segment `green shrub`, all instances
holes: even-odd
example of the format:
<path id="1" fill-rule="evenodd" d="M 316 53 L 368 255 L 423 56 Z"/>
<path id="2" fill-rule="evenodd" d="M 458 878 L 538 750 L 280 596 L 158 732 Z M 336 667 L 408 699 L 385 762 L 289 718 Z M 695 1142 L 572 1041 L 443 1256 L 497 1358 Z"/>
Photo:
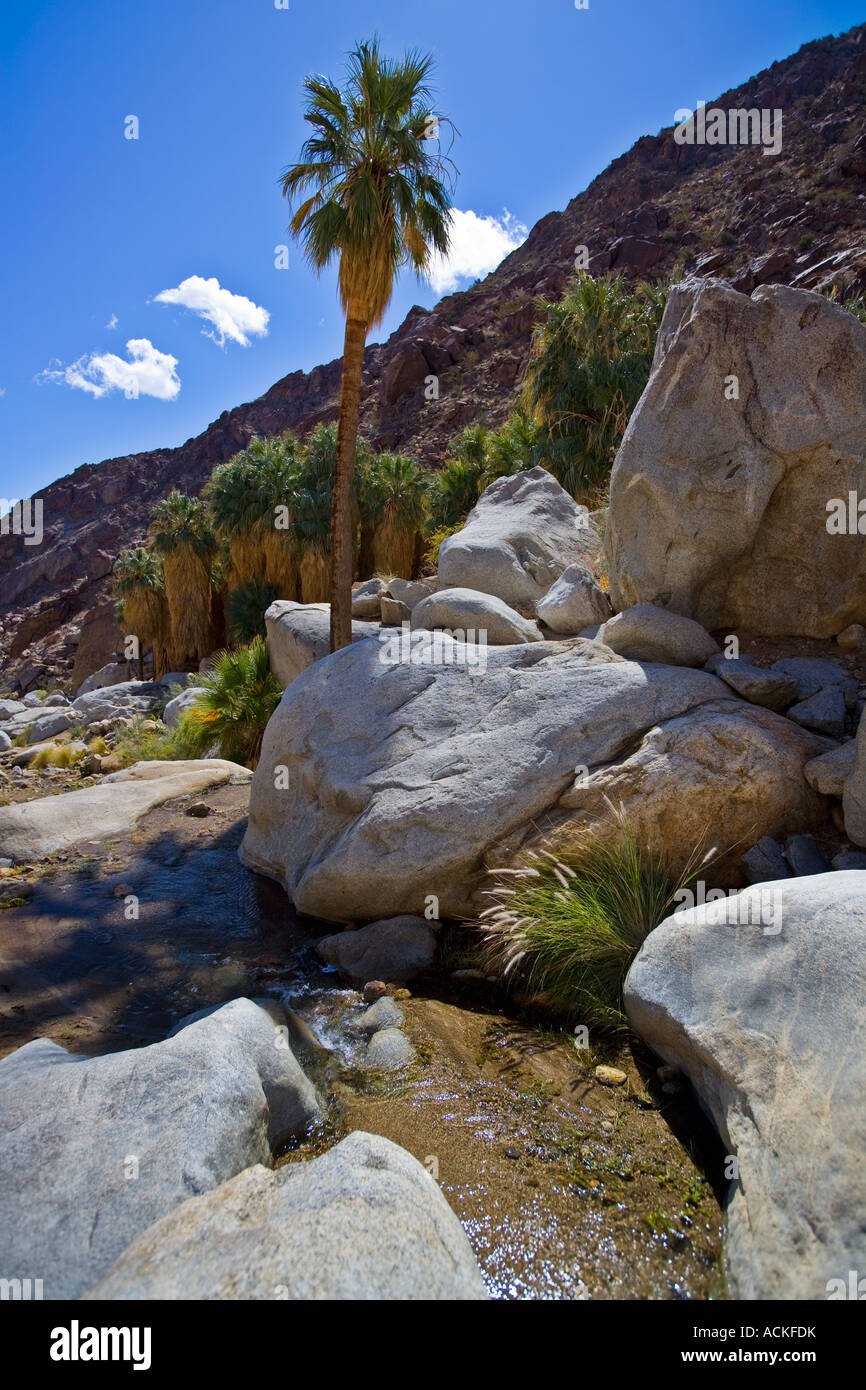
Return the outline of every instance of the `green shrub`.
<path id="1" fill-rule="evenodd" d="M 219 654 L 213 670 L 202 679 L 203 694 L 185 712 L 174 735 L 175 745 L 185 750 L 176 756 L 199 757 L 212 745 L 218 744 L 222 756 L 236 762 L 255 765 L 259 757 L 264 730 L 282 696 L 282 687 L 271 670 L 267 644 L 258 637 L 245 647 Z"/>
<path id="2" fill-rule="evenodd" d="M 695 878 L 701 867 L 715 856 L 715 850 L 702 857 L 697 847 L 683 873 L 675 873 L 663 857 L 640 846 L 623 813 L 617 812 L 607 836 L 575 837 L 551 849 L 529 852 L 515 868 L 492 870 L 494 903 L 478 921 L 485 934 L 485 952 L 491 967 L 533 994 L 541 995 L 553 1011 L 602 1033 L 617 1033 L 626 1027 L 622 996 L 624 978 L 643 941 L 672 909 L 676 892 Z"/>

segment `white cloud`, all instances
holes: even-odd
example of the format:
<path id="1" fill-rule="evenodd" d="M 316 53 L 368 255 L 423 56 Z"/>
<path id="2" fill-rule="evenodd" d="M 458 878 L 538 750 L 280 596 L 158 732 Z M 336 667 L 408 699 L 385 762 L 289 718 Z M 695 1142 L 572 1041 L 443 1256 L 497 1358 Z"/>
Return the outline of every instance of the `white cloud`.
<path id="1" fill-rule="evenodd" d="M 215 332 L 202 332 L 223 347 L 227 339 L 248 347 L 251 336 L 267 336 L 270 313 L 244 296 L 234 294 L 221 287 L 215 276 L 208 279 L 196 275 L 186 278 L 177 288 L 164 290 L 155 296 L 155 302 L 178 305 L 190 309 L 213 326 Z"/>
<path id="2" fill-rule="evenodd" d="M 177 372 L 178 359 L 156 349 L 147 338 L 129 340 L 126 345 L 129 361 L 125 360 L 113 353 L 93 353 L 83 356 L 65 368 L 61 365 L 44 371 L 39 379 L 53 381 L 89 392 L 97 399 L 117 390 L 121 390 L 131 400 L 145 395 L 164 400 L 177 399 L 181 385 Z"/>
<path id="3" fill-rule="evenodd" d="M 118 325 L 118 319 L 116 314 L 112 313 L 110 320 L 105 326 L 106 329 L 111 330 L 115 329 Z"/>
<path id="4" fill-rule="evenodd" d="M 432 257 L 428 278 L 433 290 L 440 295 L 456 290 L 460 280 L 470 278 L 475 279 L 493 270 L 505 257 L 525 240 L 529 230 L 505 209 L 502 218 L 480 216 L 471 210 L 452 209 L 450 245 L 446 258 L 437 253 Z"/>

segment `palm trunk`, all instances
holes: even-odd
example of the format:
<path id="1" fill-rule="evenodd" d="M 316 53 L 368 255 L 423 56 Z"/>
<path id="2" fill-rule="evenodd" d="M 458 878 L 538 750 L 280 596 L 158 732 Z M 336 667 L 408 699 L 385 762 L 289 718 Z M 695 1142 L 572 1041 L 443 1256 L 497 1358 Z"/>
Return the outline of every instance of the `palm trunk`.
<path id="1" fill-rule="evenodd" d="M 333 485 L 331 521 L 331 589 L 330 632 L 332 652 L 352 643 L 351 592 L 353 569 L 354 513 L 353 506 L 353 479 L 360 406 L 360 392 L 367 323 L 360 305 L 349 303 L 345 332 L 336 464 Z"/>

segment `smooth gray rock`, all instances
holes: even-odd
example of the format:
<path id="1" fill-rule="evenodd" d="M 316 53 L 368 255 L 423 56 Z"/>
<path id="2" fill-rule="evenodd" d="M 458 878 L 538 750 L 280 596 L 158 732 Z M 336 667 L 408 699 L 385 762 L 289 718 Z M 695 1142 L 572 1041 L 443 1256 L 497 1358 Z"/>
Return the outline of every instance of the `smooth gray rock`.
<path id="1" fill-rule="evenodd" d="M 750 702 L 769 709 L 780 711 L 785 709 L 799 698 L 798 684 L 793 679 L 782 672 L 758 667 L 743 659 L 728 658 L 720 651 L 707 661 L 706 668 L 716 674 L 739 695 Z"/>
<path id="2" fill-rule="evenodd" d="M 330 654 L 330 605 L 326 603 L 302 604 L 287 600 L 277 600 L 266 610 L 265 619 L 271 668 L 284 689 L 307 667 Z M 379 633 L 379 623 L 352 620 L 352 641 L 357 642 Z"/>
<path id="3" fill-rule="evenodd" d="M 771 670 L 782 673 L 795 683 L 800 700 L 804 700 L 827 688 L 846 685 L 852 678 L 841 663 L 831 658 L 794 657 L 779 659 L 772 664 Z"/>
<path id="4" fill-rule="evenodd" d="M 866 870 L 866 852 L 851 850 L 845 850 L 835 855 L 831 861 L 832 869 L 840 871 L 851 870 L 862 871 Z"/>
<path id="5" fill-rule="evenodd" d="M 0 1061 L 0 1264 L 7 1278 L 42 1276 L 46 1299 L 77 1298 L 97 1281 L 138 1234 L 192 1195 L 208 1191 L 253 1164 L 271 1164 L 271 1144 L 319 1116 L 319 1100 L 270 1016 L 247 999 L 238 999 L 185 1028 L 174 1037 L 148 1047 L 96 1057 L 74 1055 L 42 1037 Z"/>
<path id="6" fill-rule="evenodd" d="M 175 798 L 193 794 L 230 782 L 236 784 L 251 780 L 250 770 L 226 760 L 205 760 L 157 761 L 138 763 L 105 777 L 96 785 L 65 793 L 61 797 L 50 796 L 0 807 L 0 845 L 19 863 L 36 861 L 69 848 L 82 840 L 93 840 L 127 833 L 154 807 Z"/>
<path id="7" fill-rule="evenodd" d="M 240 851 L 244 863 L 282 883 L 298 910 L 334 922 L 371 921 L 406 912 L 425 913 L 430 895 L 437 897 L 440 918 L 475 915 L 477 890 L 486 885 L 486 857 L 508 852 L 543 829 L 542 822 L 591 824 L 610 834 L 606 798 L 624 802 L 647 835 L 662 842 L 668 854 L 687 859 L 705 826 L 732 844 L 746 837 L 813 829 L 830 808 L 803 781 L 802 764 L 824 750 L 820 740 L 780 716 L 735 699 L 724 684 L 703 670 L 626 662 L 604 647 L 578 638 L 487 649 L 484 670 L 433 661 L 438 634 L 417 633 L 411 662 L 382 664 L 378 642 L 359 642 L 306 671 L 289 687 L 268 726 L 252 788 L 248 828 Z M 275 767 L 288 769 L 288 791 L 275 785 Z"/>
<path id="8" fill-rule="evenodd" d="M 587 626 L 602 624 L 613 615 L 613 610 L 606 594 L 582 566 L 574 564 L 567 567 L 537 605 L 537 616 L 551 631 L 565 636 L 580 635 Z"/>
<path id="9" fill-rule="evenodd" d="M 823 795 L 842 797 L 845 782 L 854 770 L 856 753 L 856 740 L 851 739 L 835 748 L 814 758 L 804 766 L 804 775 L 810 786 Z"/>
<path id="10" fill-rule="evenodd" d="M 830 871 L 830 865 L 826 857 L 813 837 L 806 835 L 796 835 L 789 838 L 785 847 L 786 857 L 795 875 L 801 877 L 824 873 Z"/>
<path id="11" fill-rule="evenodd" d="M 421 601 L 438 588 L 438 576 L 431 576 L 412 581 L 396 577 L 388 580 L 385 592 L 390 599 L 404 604 L 410 611 Z"/>
<path id="12" fill-rule="evenodd" d="M 12 741 L 8 734 L 1 730 L 0 731 L 0 751 L 7 751 L 12 745 Z"/>
<path id="13" fill-rule="evenodd" d="M 845 730 L 846 706 L 842 688 L 837 686 L 822 689 L 808 698 L 790 707 L 787 712 L 788 718 L 804 727 L 834 738 L 841 738 Z"/>
<path id="14" fill-rule="evenodd" d="M 55 707 L 68 707 L 71 703 L 67 696 L 61 692 L 57 691 L 48 694 L 41 703 L 44 708 Z"/>
<path id="15" fill-rule="evenodd" d="M 420 601 L 411 611 L 411 626 L 413 630 L 445 629 L 456 634 L 474 632 L 476 642 L 482 632 L 486 642 L 495 645 L 505 645 L 541 641 L 542 637 L 536 623 L 525 618 L 496 596 L 465 588 L 444 588 Z"/>
<path id="16" fill-rule="evenodd" d="M 0 719 L 4 720 L 11 719 L 16 715 L 27 713 L 27 707 L 23 701 L 5 698 L 0 700 Z"/>
<path id="17" fill-rule="evenodd" d="M 866 847 L 866 717 L 861 716 L 857 731 L 854 768 L 844 783 L 843 792 L 843 808 L 845 831 L 851 841 L 857 846 Z"/>
<path id="18" fill-rule="evenodd" d="M 781 845 L 770 836 L 764 836 L 748 851 L 741 857 L 741 863 L 751 883 L 766 882 L 791 877 L 791 870 Z"/>
<path id="19" fill-rule="evenodd" d="M 125 661 L 109 663 L 87 677 L 79 686 L 76 692 L 76 697 L 80 696 L 99 689 L 125 684 L 129 681 L 129 664 Z"/>
<path id="20" fill-rule="evenodd" d="M 866 1147 L 866 1012 L 866 876 L 846 871 L 756 885 L 732 900 L 709 904 L 669 916 L 645 941 L 626 979 L 625 1003 L 631 1025 L 665 1061 L 685 1071 L 715 1123 L 729 1154 L 737 1156 L 739 1175 L 728 1200 L 726 1256 L 729 1294 L 736 1299 L 826 1299 L 829 1280 L 866 1268 L 866 1170 L 862 1158 Z"/>
<path id="21" fill-rule="evenodd" d="M 316 945 L 317 954 L 327 963 L 334 965 L 345 975 L 360 984 L 376 979 L 392 982 L 407 982 L 432 966 L 436 952 L 436 935 L 424 917 L 405 914 L 371 923 L 357 930 L 341 932 L 324 938 Z"/>
<path id="22" fill-rule="evenodd" d="M 689 667 L 703 666 L 713 654 L 719 651 L 718 644 L 697 622 L 651 604 L 642 604 L 621 612 L 606 622 L 599 633 L 598 640 L 615 652 L 631 660 Z"/>
<path id="23" fill-rule="evenodd" d="M 410 621 L 412 610 L 404 601 L 391 598 L 387 595 L 383 594 L 380 600 L 381 623 L 386 626 L 399 626 Z"/>
<path id="24" fill-rule="evenodd" d="M 762 285 L 750 298 L 717 281 L 693 278 L 671 288 L 657 341 L 650 380 L 631 417 L 612 471 L 605 540 L 614 606 L 621 609 L 643 602 L 660 602 L 716 631 L 830 638 L 853 622 L 866 622 L 866 548 L 857 534 L 834 534 L 827 504 L 853 492 L 866 497 L 866 328 L 849 312 L 820 295 L 777 285 Z M 739 399 L 724 399 L 731 376 L 738 380 Z"/>
<path id="25" fill-rule="evenodd" d="M 441 543 L 438 560 L 439 588 L 469 588 L 494 595 L 513 607 L 534 607 L 564 570 L 575 562 L 587 569 L 600 551 L 600 538 L 586 508 L 578 505 L 547 470 L 537 467 L 492 482 L 468 516 L 465 527 Z"/>
<path id="26" fill-rule="evenodd" d="M 22 702 L 26 708 L 37 708 L 42 706 L 42 698 L 34 692 L 31 692 L 23 696 Z"/>
<path id="27" fill-rule="evenodd" d="M 372 1034 L 384 1028 L 398 1028 L 404 1023 L 404 1014 L 397 1004 L 390 996 L 384 995 L 373 1003 L 357 1017 L 351 1019 L 347 1025 L 353 1033 Z"/>
<path id="28" fill-rule="evenodd" d="M 487 1297 L 467 1236 L 433 1179 L 417 1159 L 385 1138 L 356 1131 L 319 1158 L 285 1165 L 274 1171 L 254 1166 L 208 1194 L 188 1201 L 138 1238 L 87 1297 L 96 1300 L 157 1300 L 426 1301 L 481 1300 Z"/>
<path id="29" fill-rule="evenodd" d="M 75 721 L 72 717 L 63 710 L 56 709 L 37 716 L 30 727 L 26 741 L 31 744 L 48 740 L 69 729 Z"/>
<path id="30" fill-rule="evenodd" d="M 380 1070 L 395 1071 L 401 1070 L 412 1063 L 416 1057 L 415 1049 L 398 1027 L 387 1027 L 374 1033 L 368 1044 L 365 1055 L 365 1063 L 368 1067 Z"/>
<path id="31" fill-rule="evenodd" d="M 386 591 L 385 581 L 377 577 L 373 577 L 354 587 L 352 591 L 351 612 L 353 618 L 366 619 L 376 619 L 380 618 L 381 595 Z"/>
<path id="32" fill-rule="evenodd" d="M 163 715 L 163 720 L 167 727 L 174 728 L 178 726 L 183 715 L 205 692 L 203 687 L 192 686 L 182 691 L 167 703 Z"/>
<path id="33" fill-rule="evenodd" d="M 156 702 L 164 698 L 166 690 L 157 682 L 127 681 L 108 687 L 93 690 L 77 697 L 73 702 L 72 708 L 79 720 L 86 725 L 95 722 L 120 716 L 125 717 L 150 711 Z"/>

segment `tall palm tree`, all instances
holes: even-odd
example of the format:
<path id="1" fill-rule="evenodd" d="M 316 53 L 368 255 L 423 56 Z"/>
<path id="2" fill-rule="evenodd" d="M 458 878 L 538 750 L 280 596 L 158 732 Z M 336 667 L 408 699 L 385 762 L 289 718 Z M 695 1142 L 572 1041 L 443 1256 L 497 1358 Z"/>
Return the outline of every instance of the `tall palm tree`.
<path id="1" fill-rule="evenodd" d="M 114 566 L 114 594 L 119 602 L 118 619 L 123 632 L 137 637 L 139 649 L 139 677 L 143 679 L 143 654 L 145 646 L 152 646 L 154 674 L 155 678 L 164 673 L 170 626 L 162 564 L 158 556 L 141 546 L 121 552 Z"/>
<path id="2" fill-rule="evenodd" d="M 291 497 L 297 472 L 297 442 L 288 430 L 283 435 L 264 438 L 254 437 L 247 447 L 214 471 L 203 493 L 210 505 L 214 529 L 218 537 L 228 543 L 232 560 L 230 584 L 233 589 L 264 582 L 273 585 L 279 598 L 297 598 L 297 556 L 291 530 Z"/>
<path id="3" fill-rule="evenodd" d="M 162 558 L 170 623 L 169 662 L 175 670 L 198 661 L 210 651 L 212 630 L 211 609 L 211 566 L 217 547 L 204 501 L 175 491 L 157 503 L 152 513 L 151 530 L 153 549 Z"/>
<path id="4" fill-rule="evenodd" d="M 345 89 L 323 76 L 309 76 L 304 83 L 309 102 L 304 116 L 315 132 L 303 144 L 300 160 L 285 170 L 280 185 L 290 204 L 304 194 L 291 219 L 290 230 L 303 244 L 308 261 L 319 272 L 337 258 L 339 262 L 339 295 L 346 316 L 337 454 L 331 510 L 331 646 L 334 650 L 351 643 L 351 592 L 354 540 L 352 493 L 364 349 L 368 331 L 383 320 L 398 272 L 408 263 L 420 274 L 428 267 L 432 252 L 447 252 L 450 224 L 450 197 L 443 179 L 447 162 L 429 138 L 430 127 L 438 127 L 428 81 L 433 59 L 412 50 L 398 61 L 383 58 L 376 39 L 358 45 L 350 55 Z"/>

